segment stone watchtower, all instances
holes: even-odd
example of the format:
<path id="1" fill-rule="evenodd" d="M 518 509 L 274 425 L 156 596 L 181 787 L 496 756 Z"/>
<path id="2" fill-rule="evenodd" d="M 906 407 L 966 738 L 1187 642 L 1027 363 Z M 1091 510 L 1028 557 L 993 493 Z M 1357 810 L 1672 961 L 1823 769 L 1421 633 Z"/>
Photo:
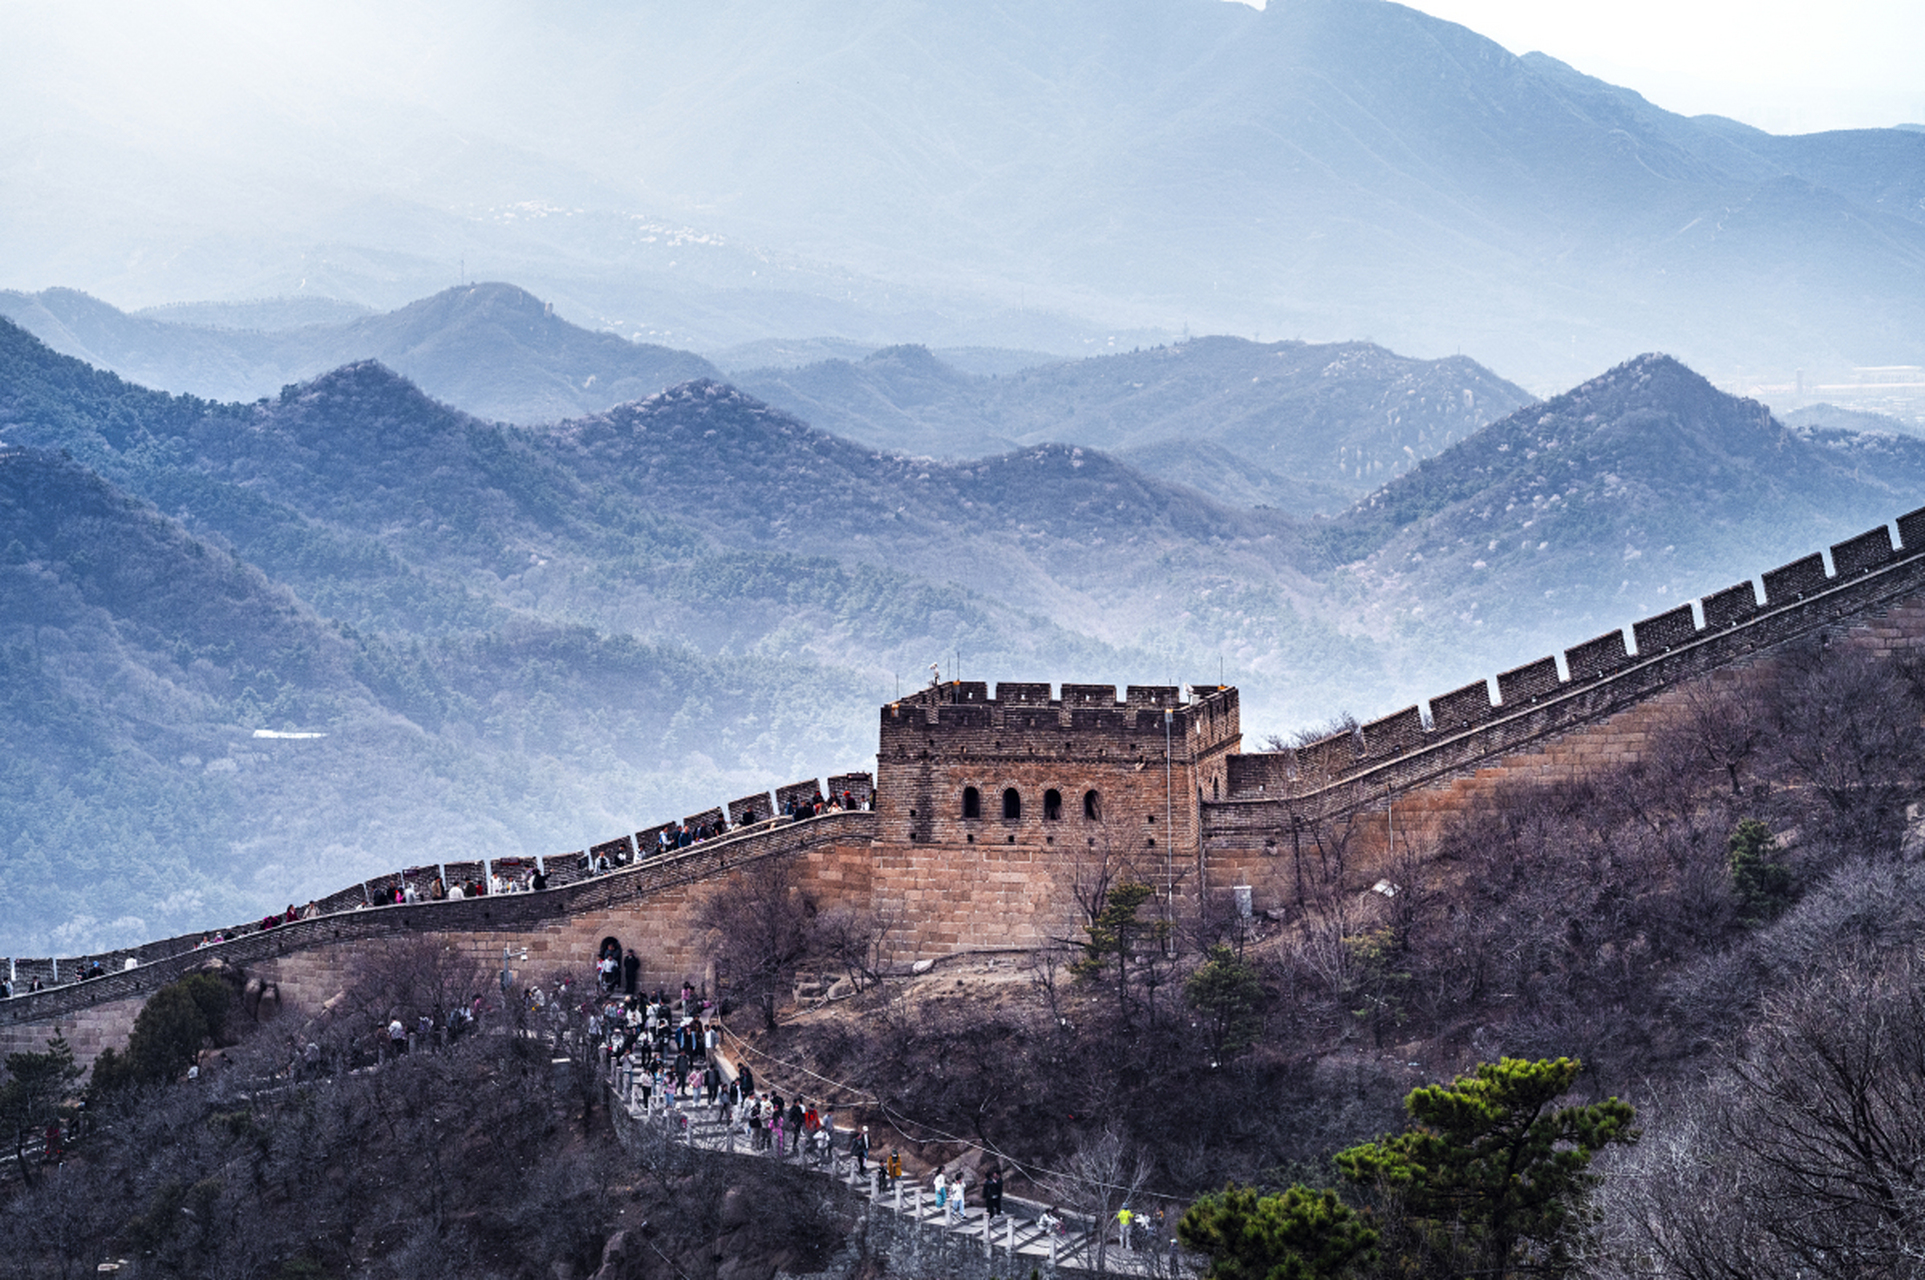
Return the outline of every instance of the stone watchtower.
<path id="1" fill-rule="evenodd" d="M 1115 860 L 1144 880 L 1188 894 L 1200 875 L 1199 804 L 1228 794 L 1228 759 L 1241 746 L 1238 691 L 1230 687 L 1195 688 L 1186 700 L 1177 687 L 1130 686 L 1119 701 L 1114 686 L 1065 684 L 1055 699 L 1048 684 L 999 683 L 993 698 L 983 682 L 954 682 L 935 686 L 882 707 L 878 754 L 877 840 L 887 844 L 946 848 L 972 862 L 1016 845 L 1044 864 L 1098 856 Z"/>

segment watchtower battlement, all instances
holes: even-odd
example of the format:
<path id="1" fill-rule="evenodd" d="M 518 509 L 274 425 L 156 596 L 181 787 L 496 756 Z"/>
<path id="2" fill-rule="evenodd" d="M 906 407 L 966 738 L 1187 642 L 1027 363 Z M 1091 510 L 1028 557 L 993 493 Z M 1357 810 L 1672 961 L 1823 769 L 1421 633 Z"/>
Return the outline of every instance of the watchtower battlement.
<path id="1" fill-rule="evenodd" d="M 957 681 L 934 685 L 882 707 L 879 756 L 901 758 L 921 749 L 973 751 L 980 755 L 1031 755 L 1053 749 L 1043 745 L 1069 734 L 1055 753 L 1163 754 L 1166 719 L 1173 748 L 1192 756 L 1240 736 L 1237 689 L 1218 686 L 1191 686 L 1187 699 L 1178 686 L 1127 686 L 1120 700 L 1114 685 L 1064 683 L 1057 698 L 1048 683 L 1000 682 L 992 698 L 987 682 Z M 978 739 L 983 730 L 995 731 L 989 739 Z"/>
<path id="2" fill-rule="evenodd" d="M 1231 687 L 1128 686 L 1119 699 L 1115 685 L 1063 684 L 1054 698 L 1049 683 L 1002 682 L 992 698 L 987 683 L 955 681 L 930 687 L 882 707 L 878 749 L 878 815 L 883 839 L 919 843 L 1070 844 L 1077 848 L 1150 849 L 1172 845 L 1187 854 L 1195 851 L 1198 802 L 1226 793 L 1229 760 L 1241 745 L 1238 691 Z"/>

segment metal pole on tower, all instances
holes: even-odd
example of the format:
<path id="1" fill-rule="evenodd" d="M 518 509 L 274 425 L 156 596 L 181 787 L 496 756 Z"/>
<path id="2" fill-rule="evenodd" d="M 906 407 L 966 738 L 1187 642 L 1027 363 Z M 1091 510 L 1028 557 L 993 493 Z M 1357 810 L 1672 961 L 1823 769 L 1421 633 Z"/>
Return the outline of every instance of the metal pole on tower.
<path id="1" fill-rule="evenodd" d="M 1173 832 L 1172 740 L 1173 711 L 1166 707 L 1163 716 L 1166 742 L 1165 761 L 1166 783 L 1166 826 L 1164 835 L 1166 852 L 1166 905 L 1169 923 L 1174 924 Z"/>

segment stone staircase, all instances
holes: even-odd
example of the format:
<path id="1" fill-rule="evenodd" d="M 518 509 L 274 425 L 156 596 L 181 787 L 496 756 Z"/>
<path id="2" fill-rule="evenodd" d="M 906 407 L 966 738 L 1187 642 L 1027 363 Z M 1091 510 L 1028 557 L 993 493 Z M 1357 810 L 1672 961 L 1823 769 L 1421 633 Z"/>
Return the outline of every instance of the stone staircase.
<path id="1" fill-rule="evenodd" d="M 682 1096 L 670 1105 L 656 1092 L 644 1105 L 635 1072 L 615 1067 L 606 1080 L 614 1100 L 637 1124 L 658 1126 L 674 1140 L 710 1152 L 777 1160 L 810 1170 L 866 1197 L 872 1206 L 955 1242 L 980 1247 L 987 1262 L 1006 1264 L 1014 1276 L 1032 1271 L 1094 1273 L 1096 1238 L 1088 1223 L 1069 1219 L 1053 1231 L 1037 1225 L 1046 1205 L 1005 1195 L 1002 1214 L 992 1218 L 981 1204 L 967 1206 L 959 1218 L 946 1206 L 938 1209 L 932 1187 L 905 1176 L 884 1189 L 876 1161 L 859 1172 L 854 1157 L 845 1152 L 849 1131 L 839 1129 L 825 1161 L 809 1153 L 793 1155 L 753 1150 L 746 1123 L 723 1124 L 713 1106 Z M 1112 1241 L 1104 1259 L 1104 1271 L 1109 1274 L 1155 1277 L 1194 1274 L 1173 1259 L 1143 1250 L 1127 1250 Z"/>

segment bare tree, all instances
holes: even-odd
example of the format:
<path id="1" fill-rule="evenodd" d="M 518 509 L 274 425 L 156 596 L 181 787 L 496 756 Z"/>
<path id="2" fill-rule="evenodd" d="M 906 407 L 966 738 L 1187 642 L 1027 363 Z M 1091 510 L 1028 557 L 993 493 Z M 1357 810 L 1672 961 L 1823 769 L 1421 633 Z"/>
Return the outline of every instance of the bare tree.
<path id="1" fill-rule="evenodd" d="M 1110 1231 L 1117 1224 L 1119 1211 L 1139 1203 L 1153 1173 L 1150 1159 L 1127 1141 L 1120 1129 L 1113 1124 L 1096 1134 L 1088 1136 L 1063 1159 L 1061 1170 L 1041 1180 L 1056 1202 L 1091 1222 L 1090 1255 L 1097 1275 L 1106 1274 Z"/>
<path id="2" fill-rule="evenodd" d="M 1905 803 L 1918 789 L 1917 761 L 1925 741 L 1914 685 L 1900 667 L 1850 647 L 1806 645 L 1792 649 L 1781 661 L 1781 675 L 1773 687 L 1770 705 L 1772 762 L 1794 795 L 1812 797 L 1798 815 L 1806 845 L 1817 844 L 1819 856 L 1889 853 L 1899 847 Z"/>
<path id="3" fill-rule="evenodd" d="M 1916 1121 L 1925 1103 L 1925 960 L 1915 948 L 1881 956 L 1859 947 L 1836 952 L 1820 972 L 1765 1000 L 1760 1018 L 1727 1068 L 1676 1105 L 1643 1154 L 1623 1161 L 1610 1180 L 1611 1251 L 1655 1264 L 1642 1273 L 1696 1280 L 1844 1274 L 1880 1280 L 1915 1276 L 1925 1264 L 1925 1129 Z"/>
<path id="4" fill-rule="evenodd" d="M 745 868 L 698 903 L 695 919 L 709 932 L 717 962 L 718 981 L 726 982 L 736 998 L 757 1005 L 767 1030 L 775 1029 L 778 1000 L 792 985 L 795 967 L 812 952 L 814 941 L 814 907 L 799 888 L 791 862 L 772 857 Z"/>
<path id="5" fill-rule="evenodd" d="M 814 935 L 821 954 L 844 971 L 857 994 L 882 981 L 889 938 L 898 926 L 899 920 L 889 911 L 866 911 L 847 906 L 838 906 L 820 914 L 815 920 Z"/>

